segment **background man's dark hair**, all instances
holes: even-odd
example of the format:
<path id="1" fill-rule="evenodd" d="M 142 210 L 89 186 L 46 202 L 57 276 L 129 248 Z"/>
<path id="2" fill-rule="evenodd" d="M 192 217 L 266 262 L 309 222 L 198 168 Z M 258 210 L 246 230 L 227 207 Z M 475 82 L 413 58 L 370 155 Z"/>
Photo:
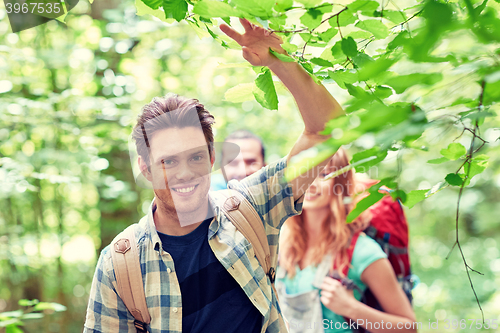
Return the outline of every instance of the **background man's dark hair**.
<path id="1" fill-rule="evenodd" d="M 190 99 L 174 94 L 169 94 L 163 97 L 156 97 L 148 104 L 143 107 L 141 113 L 138 117 L 137 124 L 133 129 L 132 136 L 135 141 L 137 149 L 137 153 L 143 158 L 148 166 L 150 165 L 149 156 L 149 142 L 156 131 L 172 127 L 176 128 L 195 127 L 201 126 L 206 141 L 208 146 L 210 156 L 212 159 L 214 137 L 212 127 L 215 121 L 214 118 L 197 99 Z"/>
<path id="2" fill-rule="evenodd" d="M 257 140 L 260 144 L 261 148 L 261 152 L 263 160 L 264 162 L 265 160 L 265 148 L 262 139 L 258 136 L 247 130 L 237 130 L 228 135 L 225 139 L 225 142 L 233 140 L 252 139 L 253 139 Z"/>

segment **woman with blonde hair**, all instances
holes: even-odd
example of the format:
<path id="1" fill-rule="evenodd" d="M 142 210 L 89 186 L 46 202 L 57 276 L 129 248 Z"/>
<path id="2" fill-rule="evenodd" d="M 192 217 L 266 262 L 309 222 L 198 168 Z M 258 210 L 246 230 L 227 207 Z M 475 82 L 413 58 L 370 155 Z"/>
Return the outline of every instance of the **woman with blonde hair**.
<path id="1" fill-rule="evenodd" d="M 288 219 L 281 233 L 277 284 L 281 308 L 288 325 L 290 332 L 353 332 L 353 322 L 374 333 L 390 331 L 416 332 L 414 325 L 415 317 L 409 300 L 399 285 L 392 267 L 381 247 L 372 239 L 359 231 L 364 229 L 369 222 L 369 214 L 365 213 L 352 223 L 346 224 L 346 217 L 355 205 L 355 190 L 364 187 L 355 183 L 354 172 L 350 170 L 336 177 L 324 180 L 327 175 L 350 165 L 346 154 L 341 148 L 306 192 L 304 201 L 302 214 Z M 366 288 L 370 289 L 385 312 L 379 311 L 360 302 L 361 296 Z M 349 290 L 338 280 L 331 277 L 333 266 L 338 278 L 345 278 L 342 273 L 349 264 L 347 281 L 352 281 L 354 290 Z M 352 242 L 356 246 L 350 246 L 353 236 L 358 239 Z"/>

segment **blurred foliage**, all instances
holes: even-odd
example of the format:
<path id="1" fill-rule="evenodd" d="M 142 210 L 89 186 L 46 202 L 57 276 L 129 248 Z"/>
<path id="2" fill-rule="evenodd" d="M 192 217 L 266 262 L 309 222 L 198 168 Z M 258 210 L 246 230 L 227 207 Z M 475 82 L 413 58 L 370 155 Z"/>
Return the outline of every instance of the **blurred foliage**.
<path id="1" fill-rule="evenodd" d="M 406 197 L 407 214 L 410 225 L 412 269 L 422 280 L 414 291 L 417 320 L 425 323 L 439 319 L 481 318 L 458 250 L 445 260 L 455 240 L 455 215 L 460 185 L 465 186 L 460 207 L 459 236 L 469 265 L 485 275 L 471 275 L 487 319 L 500 317 L 500 225 L 499 121 L 496 116 L 499 86 L 498 3 L 468 1 L 432 2 L 360 0 L 331 4 L 313 0 L 291 1 L 198 1 L 166 14 L 159 6 L 140 2 L 95 1 L 92 5 L 82 0 L 64 19 L 12 34 L 4 7 L 0 11 L 0 311 L 16 311 L 21 299 L 39 299 L 64 305 L 68 311 L 25 322 L 24 331 L 81 332 L 97 254 L 124 227 L 139 220 L 149 204 L 153 192 L 137 186 L 132 175 L 128 150 L 129 136 L 139 109 L 153 97 L 172 92 L 200 99 L 216 117 L 216 140 L 222 141 L 233 129 L 248 128 L 263 138 L 268 152 L 267 163 L 287 154 L 303 127 L 290 95 L 272 76 L 245 64 L 236 45 L 222 35 L 216 26 L 222 19 L 237 26 L 234 16 L 243 16 L 282 33 L 289 56 L 303 65 L 318 81 L 322 81 L 349 113 L 346 117 L 331 122 L 329 129 L 335 138 L 325 149 L 344 144 L 353 156 L 357 171 L 395 184 Z M 476 135 L 488 143 L 468 160 L 472 135 L 477 121 Z M 256 88 L 275 86 L 278 102 L 266 99 L 272 92 Z M 482 143 L 476 137 L 474 148 Z"/>
<path id="2" fill-rule="evenodd" d="M 0 327 L 5 327 L 7 333 L 12 333 L 23 332 L 19 326 L 23 326 L 25 321 L 43 318 L 45 314 L 50 314 L 56 312 L 66 311 L 66 307 L 58 303 L 40 302 L 36 299 L 32 300 L 21 299 L 17 304 L 28 309 L 23 310 L 19 310 L 0 313 Z"/>

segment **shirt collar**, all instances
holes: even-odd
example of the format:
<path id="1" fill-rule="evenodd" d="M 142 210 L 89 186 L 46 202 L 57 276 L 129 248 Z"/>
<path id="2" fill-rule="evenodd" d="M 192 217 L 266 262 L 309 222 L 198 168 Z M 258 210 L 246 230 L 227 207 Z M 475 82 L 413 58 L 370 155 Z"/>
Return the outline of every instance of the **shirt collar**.
<path id="1" fill-rule="evenodd" d="M 163 249 L 161 240 L 157 232 L 156 227 L 154 221 L 153 214 L 157 207 L 155 201 L 156 197 L 154 197 L 148 209 L 147 220 L 147 228 L 148 232 L 151 237 L 152 244 L 154 249 L 160 252 L 161 256 L 163 253 Z M 215 199 L 211 196 L 209 191 L 208 199 L 209 197 L 210 204 L 215 213 L 215 219 L 211 222 L 208 235 L 209 239 L 214 236 L 217 232 L 219 228 L 219 223 L 222 213 L 219 206 L 216 203 Z"/>
<path id="2" fill-rule="evenodd" d="M 154 197 L 148 209 L 147 220 L 147 230 L 151 238 L 152 243 L 155 250 L 160 251 L 160 254 L 163 254 L 163 251 L 162 244 L 157 232 L 153 217 L 153 214 L 157 207 L 155 202 L 155 198 Z"/>

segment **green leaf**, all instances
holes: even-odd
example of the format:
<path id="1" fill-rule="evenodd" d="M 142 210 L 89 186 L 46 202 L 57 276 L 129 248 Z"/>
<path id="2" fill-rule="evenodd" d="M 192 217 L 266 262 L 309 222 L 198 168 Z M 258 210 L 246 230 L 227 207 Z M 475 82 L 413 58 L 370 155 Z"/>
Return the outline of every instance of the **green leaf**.
<path id="1" fill-rule="evenodd" d="M 153 9 L 157 9 L 163 4 L 163 0 L 143 0 L 141 1 L 149 7 Z"/>
<path id="2" fill-rule="evenodd" d="M 449 184 L 445 181 L 438 183 L 431 188 L 426 195 L 427 198 L 439 192 L 445 188 L 449 185 Z"/>
<path id="3" fill-rule="evenodd" d="M 360 11 L 358 10 L 367 11 L 373 11 L 377 9 L 380 6 L 378 2 L 373 0 L 357 0 L 347 5 L 348 9 L 354 11 Z"/>
<path id="4" fill-rule="evenodd" d="M 205 25 L 206 28 L 211 37 L 216 40 L 218 39 L 218 36 L 209 28 L 207 28 L 209 27 Z"/>
<path id="5" fill-rule="evenodd" d="M 348 37 L 343 39 L 342 38 L 341 46 L 343 53 L 348 57 L 353 57 L 357 55 L 358 54 L 357 45 L 357 44 L 352 37 Z"/>
<path id="6" fill-rule="evenodd" d="M 408 31 L 403 31 L 396 35 L 396 37 L 388 44 L 387 49 L 389 50 L 393 50 L 399 47 L 404 46 L 408 43 L 410 39 L 409 36 Z"/>
<path id="7" fill-rule="evenodd" d="M 21 319 L 26 320 L 35 319 L 39 319 L 44 317 L 44 314 L 42 313 L 27 313 L 22 316 Z"/>
<path id="8" fill-rule="evenodd" d="M 49 302 L 39 302 L 33 309 L 34 311 L 53 310 L 53 311 L 58 312 L 66 311 L 66 306 L 57 303 Z"/>
<path id="9" fill-rule="evenodd" d="M 384 160 L 387 155 L 387 149 L 382 149 L 379 147 L 373 147 L 373 148 L 354 154 L 351 159 L 350 163 L 354 163 L 371 158 L 370 160 L 356 167 L 356 172 L 367 172 L 367 169 L 379 163 Z"/>
<path id="10" fill-rule="evenodd" d="M 370 100 L 372 99 L 370 95 L 362 88 L 358 86 L 355 86 L 351 84 L 345 83 L 345 85 L 350 95 L 359 99 L 362 100 L 365 98 L 369 98 Z"/>
<path id="11" fill-rule="evenodd" d="M 151 15 L 165 22 L 170 22 L 171 23 L 175 21 L 174 19 L 166 19 L 165 17 L 165 13 L 163 10 L 159 9 L 153 9 L 145 4 L 142 0 L 135 0 L 136 11 L 136 15 L 139 16 L 147 15 Z M 190 22 L 189 21 L 190 24 L 195 25 L 194 23 Z"/>
<path id="12" fill-rule="evenodd" d="M 24 312 L 21 310 L 15 310 L 17 311 L 12 311 L 0 313 L 0 317 L 14 318 L 18 318 L 22 316 Z"/>
<path id="13" fill-rule="evenodd" d="M 310 29 L 314 29 L 320 25 L 322 18 L 323 13 L 317 9 L 311 8 L 309 9 L 308 9 L 304 15 L 302 15 L 300 19 L 301 23 Z"/>
<path id="14" fill-rule="evenodd" d="M 461 186 L 463 182 L 463 179 L 459 175 L 454 173 L 449 173 L 445 178 L 446 182 L 451 185 L 454 186 Z"/>
<path id="15" fill-rule="evenodd" d="M 297 45 L 288 42 L 284 42 L 281 46 L 285 51 L 289 53 L 293 53 L 293 52 L 297 51 L 298 47 Z"/>
<path id="16" fill-rule="evenodd" d="M 325 13 L 331 13 L 333 8 L 333 4 L 323 3 L 319 5 L 313 8 L 320 11 L 324 14 Z"/>
<path id="17" fill-rule="evenodd" d="M 371 79 L 375 79 L 379 74 L 384 72 L 388 70 L 394 63 L 397 59 L 391 59 L 383 57 L 369 63 L 359 70 L 359 81 L 365 81 Z"/>
<path id="18" fill-rule="evenodd" d="M 235 41 L 226 35 L 224 34 L 220 34 L 219 36 L 218 34 L 216 39 L 220 41 L 222 46 L 226 47 L 224 48 L 229 48 L 235 50 L 241 50 L 241 46 Z M 251 65 L 247 66 L 250 67 Z"/>
<path id="19" fill-rule="evenodd" d="M 426 193 L 430 191 L 428 189 L 425 189 L 421 190 L 413 190 L 406 194 L 406 200 L 404 203 L 404 205 L 411 209 L 417 203 L 426 199 Z"/>
<path id="20" fill-rule="evenodd" d="M 376 156 L 370 156 L 366 158 L 350 164 L 342 168 L 330 173 L 323 178 L 323 180 L 326 180 L 331 179 L 343 174 L 352 169 L 356 168 L 356 169 L 361 166 L 367 164 L 376 159 Z"/>
<path id="21" fill-rule="evenodd" d="M 328 42 L 338 33 L 338 29 L 332 27 L 319 34 L 319 36 L 323 42 Z"/>
<path id="22" fill-rule="evenodd" d="M 420 84 L 427 85 L 433 85 L 438 82 L 442 80 L 443 77 L 441 73 L 433 73 L 429 74 L 417 73 L 406 75 L 401 75 L 390 78 L 385 83 L 390 86 L 399 94 L 403 92 L 410 87 Z"/>
<path id="23" fill-rule="evenodd" d="M 195 32 L 200 39 L 207 37 L 211 37 L 211 34 L 207 31 L 209 30 L 208 28 L 206 29 L 201 28 L 198 24 L 193 22 L 189 20 L 187 20 L 187 21 L 189 25 Z M 171 20 L 175 22 L 175 20 L 173 19 L 168 19 Z M 163 16 L 163 20 L 165 20 L 164 15 Z"/>
<path id="24" fill-rule="evenodd" d="M 255 86 L 254 83 L 243 83 L 241 84 L 236 85 L 238 86 L 233 87 L 226 91 L 225 96 L 225 100 L 231 102 L 235 103 L 239 103 L 247 101 L 250 101 L 254 99 L 254 96 L 253 91 Z"/>
<path id="25" fill-rule="evenodd" d="M 475 122 L 476 120 L 480 120 L 479 125 L 480 126 L 486 117 L 495 117 L 496 115 L 497 114 L 487 111 L 475 111 L 471 112 L 468 112 L 468 114 L 463 116 L 462 119 L 470 119 Z M 461 116 L 464 113 L 460 113 Z"/>
<path id="26" fill-rule="evenodd" d="M 346 222 L 349 223 L 353 222 L 358 216 L 370 207 L 379 201 L 384 197 L 384 193 L 375 192 L 377 193 L 371 193 L 366 197 L 361 200 L 357 203 L 355 208 L 349 213 L 346 219 Z"/>
<path id="27" fill-rule="evenodd" d="M 332 71 L 330 70 L 328 71 L 329 77 L 335 81 L 342 89 L 347 89 L 345 85 L 346 83 L 351 84 L 352 84 L 358 81 L 358 76 L 356 70 L 350 69 L 346 69 L 342 70 Z"/>
<path id="28" fill-rule="evenodd" d="M 329 23 L 332 27 L 336 27 L 340 26 L 341 27 L 346 26 L 355 22 L 357 18 L 356 12 L 349 9 L 344 11 L 337 16 L 335 16 L 329 19 Z"/>
<path id="29" fill-rule="evenodd" d="M 26 299 L 22 299 L 18 301 L 18 304 L 21 306 L 30 307 L 28 306 L 33 306 L 39 303 L 39 300 L 37 299 L 30 300 Z"/>
<path id="30" fill-rule="evenodd" d="M 319 66 L 326 67 L 331 67 L 334 65 L 328 61 L 321 58 L 313 58 L 309 60 L 311 61 L 311 62 Z"/>
<path id="31" fill-rule="evenodd" d="M 166 18 L 173 18 L 177 21 L 179 22 L 185 18 L 188 9 L 188 5 L 186 1 L 184 0 L 163 0 L 163 10 L 164 8 Z"/>
<path id="32" fill-rule="evenodd" d="M 403 190 L 399 189 L 400 190 L 396 190 L 390 191 L 390 194 L 393 199 L 393 201 L 399 200 L 404 204 L 407 199 L 407 195 L 406 194 Z"/>
<path id="33" fill-rule="evenodd" d="M 287 14 L 283 14 L 275 17 L 269 17 L 268 19 L 269 25 L 268 29 L 275 30 L 281 30 L 286 23 L 287 18 Z"/>
<path id="34" fill-rule="evenodd" d="M 279 53 L 275 51 L 270 48 L 269 50 L 271 54 L 272 54 L 278 58 L 280 60 L 284 62 L 295 62 L 295 59 L 294 59 L 288 55 Z"/>
<path id="35" fill-rule="evenodd" d="M 302 4 L 307 8 L 313 7 L 317 5 L 322 1 L 320 0 L 295 0 L 298 2 Z"/>
<path id="36" fill-rule="evenodd" d="M 496 103 L 500 100 L 500 80 L 494 83 L 487 83 L 484 90 L 484 96 L 483 103 L 485 106 L 490 105 Z"/>
<path id="37" fill-rule="evenodd" d="M 352 60 L 357 67 L 362 67 L 369 63 L 374 61 L 371 57 L 364 53 L 358 53 L 357 55 L 352 58 Z M 391 93 L 392 95 L 392 92 Z"/>
<path id="38" fill-rule="evenodd" d="M 444 157 L 440 157 L 440 158 L 428 160 L 427 163 L 432 164 L 439 164 L 450 161 L 448 158 Z"/>
<path id="39" fill-rule="evenodd" d="M 305 173 L 318 164 L 325 160 L 330 158 L 338 149 L 340 147 L 332 137 L 326 141 L 306 150 L 301 152 L 292 158 L 289 165 L 285 170 L 285 174 L 284 176 L 287 182 L 289 182 L 294 179 Z"/>
<path id="40" fill-rule="evenodd" d="M 375 89 L 374 93 L 378 98 L 383 99 L 384 99 L 392 95 L 393 93 L 392 89 L 382 86 L 377 86 Z"/>
<path id="41" fill-rule="evenodd" d="M 252 70 L 257 74 L 264 73 L 268 68 L 264 66 L 252 66 Z"/>
<path id="42" fill-rule="evenodd" d="M 484 77 L 485 82 L 488 83 L 494 83 L 500 80 L 500 71 L 496 71 L 494 72 L 489 74 Z"/>
<path id="43" fill-rule="evenodd" d="M 14 324 L 15 325 L 10 325 L 6 327 L 6 329 L 5 333 L 23 333 L 23 330 L 18 327 L 18 326 Z"/>
<path id="44" fill-rule="evenodd" d="M 474 9 L 475 15 L 478 16 L 481 14 L 481 13 L 485 8 L 488 1 L 489 0 L 483 0 L 482 4 L 478 6 L 475 8 Z"/>
<path id="45" fill-rule="evenodd" d="M 228 4 L 220 1 L 208 0 L 200 1 L 196 2 L 194 6 L 192 12 L 206 18 L 219 17 L 223 18 L 228 17 L 237 17 L 241 15 L 239 11 L 232 7 Z"/>
<path id="46" fill-rule="evenodd" d="M 488 162 L 489 156 L 485 155 L 480 155 L 473 158 L 470 165 L 470 172 L 469 169 L 469 163 L 465 164 L 464 169 L 464 173 L 466 176 L 468 172 L 468 178 L 469 182 L 475 175 L 482 173 L 485 170 L 488 165 Z"/>
<path id="47" fill-rule="evenodd" d="M 372 35 L 370 32 L 362 30 L 357 30 L 348 34 L 346 37 L 350 37 L 354 39 L 366 39 L 371 37 Z"/>
<path id="48" fill-rule="evenodd" d="M 442 30 L 448 28 L 453 18 L 453 11 L 450 5 L 442 2 L 434 1 L 428 1 L 425 5 L 422 15 L 426 20 L 428 30 L 438 30 L 437 33 Z"/>
<path id="49" fill-rule="evenodd" d="M 403 11 L 399 11 L 389 10 L 384 9 L 382 16 L 385 18 L 396 24 L 399 24 L 405 21 L 407 18 Z M 380 16 L 382 15 L 378 15 L 376 16 Z M 377 12 L 380 13 L 382 12 Z"/>
<path id="50" fill-rule="evenodd" d="M 442 155 L 450 160 L 456 160 L 462 156 L 466 154 L 466 148 L 462 145 L 459 143 L 450 143 L 446 149 L 442 149 L 440 152 Z"/>
<path id="51" fill-rule="evenodd" d="M 277 0 L 275 5 L 274 8 L 277 12 L 284 12 L 288 9 L 293 6 L 293 0 Z"/>
<path id="52" fill-rule="evenodd" d="M 278 110 L 278 101 L 276 92 L 272 77 L 271 71 L 267 68 L 264 72 L 258 75 L 255 81 L 255 87 L 253 91 L 256 100 L 264 107 L 271 110 Z"/>
<path id="53" fill-rule="evenodd" d="M 309 42 L 313 37 L 314 36 L 310 33 L 299 33 L 299 35 L 303 40 L 305 42 Z"/>
<path id="54" fill-rule="evenodd" d="M 378 39 L 382 39 L 387 37 L 389 33 L 388 29 L 381 21 L 377 20 L 364 20 L 359 22 L 355 25 L 355 26 L 371 33 Z"/>
<path id="55" fill-rule="evenodd" d="M 313 69 L 312 65 L 308 62 L 300 62 L 300 64 L 309 74 L 313 74 Z"/>
<path id="56" fill-rule="evenodd" d="M 339 40 L 329 49 L 327 48 L 323 51 L 320 57 L 325 60 L 329 61 L 333 64 L 336 64 L 341 63 L 347 60 L 346 56 L 343 53 L 341 47 L 341 40 Z"/>
<path id="57" fill-rule="evenodd" d="M 257 17 L 266 18 L 272 16 L 272 9 L 275 4 L 273 0 L 231 0 L 231 4 L 234 4 L 236 8 L 247 13 Z"/>
<path id="58" fill-rule="evenodd" d="M 5 327 L 7 328 L 24 324 L 18 319 L 8 319 L 6 320 L 2 318 L 1 320 L 0 318 L 0 328 Z"/>

